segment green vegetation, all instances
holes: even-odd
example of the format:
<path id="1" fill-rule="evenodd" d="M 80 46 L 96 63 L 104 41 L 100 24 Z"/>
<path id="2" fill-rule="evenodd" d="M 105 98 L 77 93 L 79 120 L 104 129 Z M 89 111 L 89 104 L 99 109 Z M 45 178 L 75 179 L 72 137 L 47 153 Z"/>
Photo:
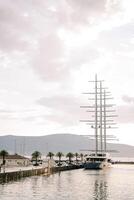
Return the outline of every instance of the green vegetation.
<path id="1" fill-rule="evenodd" d="M 62 156 L 63 156 L 65 155 L 61 152 L 59 152 L 55 155 L 59 158 L 59 163 L 60 165 L 61 161 Z"/>
<path id="2" fill-rule="evenodd" d="M 9 153 L 5 150 L 1 150 L 0 152 L 0 156 L 2 156 L 2 161 L 3 159 L 2 164 L 3 165 L 5 165 L 6 161 L 6 159 L 5 159 L 8 154 Z"/>
<path id="3" fill-rule="evenodd" d="M 51 160 L 53 158 L 54 154 L 53 152 L 48 152 L 47 157 L 49 157 Z"/>
<path id="4" fill-rule="evenodd" d="M 76 153 L 74 155 L 76 159 L 76 162 L 79 160 L 77 159 L 79 155 L 76 151 Z"/>
<path id="5" fill-rule="evenodd" d="M 70 158 L 69 159 L 69 163 L 73 162 L 72 161 L 73 156 L 74 158 L 74 154 L 72 152 L 68 152 L 70 153 L 67 153 L 66 157 Z"/>
<path id="6" fill-rule="evenodd" d="M 34 151 L 32 154 L 32 160 L 35 160 L 35 164 L 37 167 L 38 163 L 38 162 L 41 158 L 41 153 L 38 151 Z"/>

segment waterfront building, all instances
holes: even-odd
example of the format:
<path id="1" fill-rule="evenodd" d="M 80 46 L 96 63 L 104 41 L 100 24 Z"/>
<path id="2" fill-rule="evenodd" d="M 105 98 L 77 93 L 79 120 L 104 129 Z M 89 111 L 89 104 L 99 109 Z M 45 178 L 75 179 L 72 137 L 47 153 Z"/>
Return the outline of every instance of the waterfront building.
<path id="1" fill-rule="evenodd" d="M 31 162 L 29 158 L 16 154 L 14 155 L 7 155 L 5 158 L 5 162 L 6 160 L 5 165 L 6 166 L 11 166 L 9 167 L 20 166 L 27 166 L 31 164 Z M 0 166 L 3 162 L 3 159 L 1 155 L 0 158 Z"/>

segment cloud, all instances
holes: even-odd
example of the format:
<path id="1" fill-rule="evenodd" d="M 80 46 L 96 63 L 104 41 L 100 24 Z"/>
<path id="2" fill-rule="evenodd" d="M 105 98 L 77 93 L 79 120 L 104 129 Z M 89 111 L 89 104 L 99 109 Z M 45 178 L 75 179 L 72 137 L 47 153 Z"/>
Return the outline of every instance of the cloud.
<path id="1" fill-rule="evenodd" d="M 64 96 L 43 97 L 39 99 L 38 99 L 36 103 L 39 105 L 41 105 L 47 108 L 50 108 L 51 110 L 50 114 L 48 114 L 44 115 L 44 118 L 51 121 L 52 123 L 54 122 L 58 123 L 62 125 L 74 125 L 78 124 L 81 119 L 85 117 L 85 113 L 80 107 L 82 104 L 81 100 L 78 98 L 74 96 L 68 96 L 64 95 Z"/>
<path id="2" fill-rule="evenodd" d="M 63 40 L 59 36 L 59 30 L 64 30 L 67 38 L 67 32 L 70 31 L 75 33 L 78 31 L 78 27 L 84 26 L 91 27 L 90 19 L 92 22 L 93 16 L 97 21 L 98 19 L 102 20 L 101 16 L 102 16 L 109 12 L 110 8 L 112 9 L 118 5 L 119 5 L 119 1 L 116 1 L 116 3 L 110 3 L 106 0 L 99 1 L 93 0 L 84 0 L 84 4 L 82 0 L 75 1 L 77 0 L 71 1 L 69 0 L 65 1 L 66 0 L 55 3 L 48 8 L 51 14 L 51 23 L 54 27 L 46 36 L 46 31 L 43 37 L 38 40 L 38 47 L 37 51 L 35 51 L 34 55 L 33 64 L 32 64 L 35 71 L 38 72 L 39 76 L 46 81 L 57 81 L 59 82 L 65 80 L 70 77 L 72 69 L 75 70 L 79 70 L 82 65 L 89 62 L 95 60 L 99 56 L 99 52 L 97 48 L 92 47 L 88 44 L 84 45 L 79 48 L 72 46 L 68 48 Z M 56 22 L 56 27 L 55 25 Z"/>
<path id="3" fill-rule="evenodd" d="M 9 0 L 3 1 L 1 0 L 0 3 L 0 28 L 1 26 L 0 33 L 0 48 L 4 51 L 22 50 L 25 50 L 23 49 L 27 48 L 27 43 L 24 39 L 26 32 L 26 30 L 29 31 L 30 25 L 27 19 L 22 14 L 24 10 L 23 9 L 24 6 L 20 7 L 22 4 L 21 5 L 16 1 L 12 2 Z M 27 33 L 28 35 L 28 32 Z"/>
<path id="4" fill-rule="evenodd" d="M 40 45 L 34 61 L 33 63 L 34 69 L 38 72 L 41 77 L 47 81 L 54 81 L 58 79 L 58 80 L 63 78 L 64 80 L 65 76 L 65 73 L 67 76 L 68 71 L 66 70 L 64 54 L 64 46 L 61 40 L 55 32 L 55 34 L 53 33 L 41 39 L 39 43 Z"/>
<path id="5" fill-rule="evenodd" d="M 118 115 L 118 119 L 117 119 L 119 123 L 134 123 L 134 106 L 132 105 L 126 105 L 122 106 L 118 106 L 117 111 Z"/>
<path id="6" fill-rule="evenodd" d="M 81 109 L 80 106 L 83 105 L 84 105 L 82 98 L 81 100 L 80 97 L 66 96 L 55 96 L 51 97 L 43 97 L 39 99 L 38 99 L 36 103 L 39 105 L 41 105 L 47 108 L 50 108 L 51 110 L 50 114 L 43 117 L 51 121 L 60 123 L 61 124 L 65 124 L 69 125 L 78 124 L 80 120 L 85 119 L 92 119 L 92 113 L 88 113 L 87 114 L 86 109 Z M 123 97 L 128 104 L 128 105 L 117 106 L 116 110 L 117 118 L 114 119 L 115 122 L 122 123 L 134 123 L 134 98 L 126 97 L 125 95 L 125 98 Z M 87 104 L 85 101 L 85 105 L 87 105 Z"/>
<path id="7" fill-rule="evenodd" d="M 111 12 L 112 10 L 117 11 L 119 8 L 120 1 L 117 0 L 115 3 L 115 1 L 101 0 L 102 1 L 94 0 L 72 0 L 67 0 L 68 5 L 72 8 L 72 12 L 70 14 L 70 18 L 69 18 L 71 23 L 74 24 L 80 25 L 87 24 L 92 24 L 92 22 L 94 19 L 98 21 L 100 20 L 100 17 L 105 16 Z"/>
<path id="8" fill-rule="evenodd" d="M 36 103 L 39 105 L 44 106 L 44 108 L 48 108 L 51 110 L 50 114 L 43 115 L 40 117 L 51 122 L 52 123 L 57 123 L 61 125 L 70 126 L 74 126 L 80 124 L 80 120 L 87 119 L 93 119 L 92 117 L 92 113 L 88 113 L 87 114 L 86 109 L 81 109 L 80 106 L 84 104 L 82 99 L 79 98 L 81 97 L 65 96 L 55 96 L 51 97 L 43 97 L 39 99 L 38 99 Z M 129 105 L 117 106 L 116 110 L 116 114 L 119 116 L 116 118 L 114 118 L 114 121 L 120 123 L 128 124 L 129 123 L 134 123 L 134 107 L 132 103 L 131 105 Z M 127 98 L 127 102 L 131 102 L 128 100 Z M 134 102 L 134 99 L 131 100 Z M 86 102 L 85 105 L 87 105 Z"/>
<path id="9" fill-rule="evenodd" d="M 71 75 L 72 71 L 80 69 L 82 65 L 93 61 L 97 58 L 98 58 L 100 54 L 98 50 L 87 45 L 85 46 L 81 46 L 81 48 L 75 48 L 75 47 L 68 50 L 66 48 L 63 41 L 59 38 L 59 36 L 55 34 L 51 34 L 41 40 L 40 45 L 38 52 L 35 56 L 33 63 L 34 70 L 36 71 L 43 80 L 51 82 L 56 82 L 56 81 L 60 82 L 67 81 L 68 79 Z"/>
<path id="10" fill-rule="evenodd" d="M 134 104 L 134 97 L 129 97 L 131 96 L 124 95 L 123 97 L 122 95 L 122 100 L 126 103 L 130 104 Z"/>
<path id="11" fill-rule="evenodd" d="M 0 0 L 0 23 L 1 27 L 0 32 L 0 46 L 1 52 L 7 53 L 8 58 L 12 59 L 11 54 L 12 51 L 25 52 L 22 56 L 21 60 L 26 60 L 28 56 L 30 62 L 26 67 L 33 68 L 35 73 L 44 80 L 50 82 L 59 82 L 62 86 L 65 82 L 69 82 L 72 71 L 80 69 L 85 63 L 89 63 L 95 60 L 100 56 L 99 51 L 95 45 L 85 44 L 77 49 L 77 44 L 68 48 L 63 39 L 60 37 L 59 32 L 62 28 L 66 33 L 69 31 L 73 32 L 78 35 L 80 34 L 79 27 L 84 26 L 88 28 L 95 24 L 98 20 L 102 20 L 111 13 L 112 10 L 116 10 L 119 5 L 119 1 L 114 1 L 100 0 L 102 1 L 94 0 L 61 0 L 57 2 L 53 1 L 33 0 L 34 1 L 13 0 L 15 1 L 7 0 L 4 1 Z M 48 107 L 55 110 L 59 110 L 59 120 L 56 113 L 54 117 L 56 120 L 61 121 L 64 116 L 71 122 L 73 117 L 79 120 L 81 112 L 79 108 L 81 103 L 74 97 L 55 96 L 50 98 L 43 98 L 38 100 L 38 104 Z M 15 60 L 12 64 L 12 68 L 14 68 Z M 18 68 L 20 63 L 16 63 Z M 20 71 L 21 77 L 23 73 Z M 50 118 L 52 118 L 52 114 Z"/>
<path id="12" fill-rule="evenodd" d="M 0 34 L 0 49 L 7 52 L 14 51 L 27 51 L 32 48 L 32 52 L 35 44 L 38 43 L 38 38 L 39 40 L 42 35 L 46 36 L 50 32 L 54 30 L 56 30 L 57 24 L 54 17 L 54 12 L 47 9 L 50 7 L 50 3 L 42 0 L 25 1 L 21 0 L 20 1 L 16 0 L 12 1 L 10 0 L 6 0 L 4 1 L 0 0 L 0 27 L 1 25 Z"/>
<path id="13" fill-rule="evenodd" d="M 123 95 L 122 98 L 123 102 L 125 102 L 125 104 L 117 107 L 117 112 L 118 116 L 117 121 L 120 123 L 134 123 L 134 97 L 131 97 L 127 95 Z"/>
<path id="14" fill-rule="evenodd" d="M 106 0 L 100 0 L 102 1 L 94 0 L 84 0 L 84 4 L 82 0 L 75 1 L 77 0 L 69 1 L 61 0 L 55 3 L 53 0 L 48 2 L 41 0 L 27 1 L 19 0 L 21 1 L 13 0 L 15 1 L 8 0 L 4 1 L 0 0 L 0 23 L 1 27 L 0 32 L 0 44 L 1 42 L 0 48 L 4 51 L 27 51 L 33 47 L 34 47 L 34 42 L 38 47 L 38 43 L 42 42 L 42 37 L 47 38 L 49 34 L 56 34 L 60 28 L 64 28 L 66 30 L 71 27 L 71 30 L 76 27 L 80 26 L 86 23 L 86 25 L 90 25 L 90 19 L 92 20 L 94 14 L 95 19 L 99 19 L 101 15 L 107 13 L 108 11 L 107 7 L 115 7 L 116 4 L 119 4 L 119 1 L 115 1 L 118 3 L 110 3 Z"/>
<path id="15" fill-rule="evenodd" d="M 83 47 L 78 50 L 77 48 L 67 49 L 66 45 L 59 35 L 59 30 L 63 29 L 66 33 L 68 30 L 79 34 L 78 29 L 76 28 L 83 26 L 83 25 L 89 27 L 93 18 L 96 20 L 101 19 L 101 16 L 109 12 L 108 8 L 112 8 L 119 4 L 119 1 L 115 1 L 118 3 L 107 3 L 110 1 L 104 0 L 99 1 L 95 0 L 84 0 L 84 4 L 82 0 L 62 0 L 55 2 L 54 0 L 50 1 L 36 0 L 32 1 L 14 0 L 15 1 L 8 0 L 4 1 L 0 0 L 0 27 L 1 25 L 0 34 L 0 46 L 1 52 L 7 53 L 7 60 L 13 59 L 10 52 L 24 52 L 21 59 L 26 61 L 25 66 L 28 62 L 29 67 L 33 68 L 36 73 L 45 81 L 57 81 L 59 82 L 65 80 L 70 77 L 71 72 L 72 68 L 75 69 L 79 69 L 83 63 L 88 62 L 93 59 L 94 60 L 98 54 L 97 50 L 91 47 L 87 49 L 87 46 Z"/>
<path id="16" fill-rule="evenodd" d="M 37 104 L 41 105 L 54 109 L 65 112 L 67 111 L 68 112 L 76 111 L 76 107 L 77 109 L 80 105 L 80 104 L 79 100 L 76 97 L 72 96 L 64 96 L 66 95 L 62 96 L 58 95 L 58 96 L 47 97 L 43 97 L 37 100 Z"/>

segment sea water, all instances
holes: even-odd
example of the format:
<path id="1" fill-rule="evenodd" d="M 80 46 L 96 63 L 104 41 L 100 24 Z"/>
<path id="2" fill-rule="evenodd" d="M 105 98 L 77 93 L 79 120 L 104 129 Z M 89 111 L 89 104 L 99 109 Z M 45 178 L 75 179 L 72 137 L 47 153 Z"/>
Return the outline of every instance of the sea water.
<path id="1" fill-rule="evenodd" d="M 36 176 L 25 178 L 15 182 L 11 182 L 0 185 L 0 200 L 134 200 L 134 165 L 123 165 L 112 165 L 112 167 L 104 170 L 86 170 L 82 169 L 66 171 L 58 173 L 53 174 L 49 176 Z"/>

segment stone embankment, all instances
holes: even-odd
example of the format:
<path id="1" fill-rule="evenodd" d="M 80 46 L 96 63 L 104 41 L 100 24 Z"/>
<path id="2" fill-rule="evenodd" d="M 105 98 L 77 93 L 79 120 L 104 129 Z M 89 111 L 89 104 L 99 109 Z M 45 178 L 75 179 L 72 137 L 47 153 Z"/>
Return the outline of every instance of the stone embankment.
<path id="1" fill-rule="evenodd" d="M 40 175 L 49 175 L 56 172 L 70 170 L 82 168 L 82 165 L 69 165 L 71 166 L 57 167 L 53 167 L 49 168 L 47 167 L 43 168 L 31 169 L 26 170 L 14 171 L 2 173 L 0 173 L 0 183 L 5 183 L 11 181 L 15 181 L 25 177 Z"/>
<path id="2" fill-rule="evenodd" d="M 70 170 L 83 168 L 83 165 L 68 165 L 70 166 L 65 166 L 61 167 L 63 166 L 59 167 L 52 167 L 51 170 L 52 173 L 61 171 L 65 171 Z"/>
<path id="3" fill-rule="evenodd" d="M 132 161 L 116 161 L 112 163 L 115 164 L 130 164 L 128 165 L 134 164 L 134 162 Z"/>
<path id="4" fill-rule="evenodd" d="M 40 168 L 38 169 L 32 169 L 26 170 L 14 171 L 2 173 L 0 173 L 0 183 L 8 182 L 10 181 L 14 181 L 24 177 L 35 176 L 35 175 L 48 174 L 48 170 L 49 172 L 48 168 Z"/>

